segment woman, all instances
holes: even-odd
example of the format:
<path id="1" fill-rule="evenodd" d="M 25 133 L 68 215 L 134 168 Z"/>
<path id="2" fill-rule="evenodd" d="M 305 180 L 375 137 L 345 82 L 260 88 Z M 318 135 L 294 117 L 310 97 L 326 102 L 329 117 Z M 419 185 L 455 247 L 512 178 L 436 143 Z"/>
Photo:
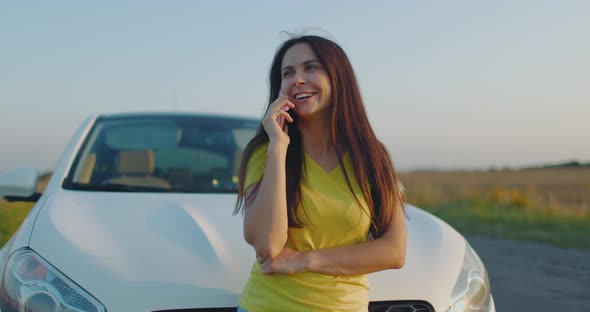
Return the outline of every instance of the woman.
<path id="1" fill-rule="evenodd" d="M 389 269 L 399 269 L 405 264 L 406 231 L 403 213 L 404 199 L 390 158 L 384 145 L 378 141 L 368 121 L 352 67 L 344 51 L 335 43 L 319 36 L 302 36 L 285 41 L 276 52 L 270 71 L 270 102 L 256 135 L 245 149 L 240 174 L 239 193 L 235 213 L 242 211 L 244 216 L 244 238 L 255 250 L 257 258 L 241 297 L 239 311 L 368 311 L 368 273 Z"/>

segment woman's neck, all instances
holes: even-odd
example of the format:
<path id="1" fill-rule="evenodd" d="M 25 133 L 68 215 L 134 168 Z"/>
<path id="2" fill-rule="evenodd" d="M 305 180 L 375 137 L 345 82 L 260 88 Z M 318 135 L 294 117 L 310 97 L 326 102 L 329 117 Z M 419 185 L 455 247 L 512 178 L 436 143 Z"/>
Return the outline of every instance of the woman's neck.
<path id="1" fill-rule="evenodd" d="M 330 122 L 329 117 L 315 116 L 307 116 L 309 117 L 299 119 L 298 126 L 302 137 L 303 149 L 305 153 L 315 158 L 330 158 L 330 156 L 335 155 L 334 151 L 334 147 L 331 141 L 330 134 Z"/>

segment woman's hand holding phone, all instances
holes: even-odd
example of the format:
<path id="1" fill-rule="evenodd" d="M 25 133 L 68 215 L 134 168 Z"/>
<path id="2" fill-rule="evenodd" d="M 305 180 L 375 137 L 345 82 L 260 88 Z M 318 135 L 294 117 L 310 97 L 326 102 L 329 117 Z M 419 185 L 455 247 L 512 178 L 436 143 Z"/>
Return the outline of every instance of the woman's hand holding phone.
<path id="1" fill-rule="evenodd" d="M 280 128 L 284 131 L 286 131 L 286 127 L 287 127 L 285 123 L 284 122 L 284 118 L 283 116 L 279 116 L 278 118 L 277 116 L 277 123 L 278 123 Z M 289 106 L 282 106 L 280 110 L 287 111 L 289 110 Z"/>
<path id="2" fill-rule="evenodd" d="M 290 141 L 288 134 L 288 126 L 286 122 L 293 122 L 293 118 L 289 115 L 288 110 L 294 108 L 295 106 L 285 94 L 282 90 L 278 98 L 270 105 L 263 120 L 263 126 L 269 137 L 270 143 L 278 143 L 287 147 Z"/>

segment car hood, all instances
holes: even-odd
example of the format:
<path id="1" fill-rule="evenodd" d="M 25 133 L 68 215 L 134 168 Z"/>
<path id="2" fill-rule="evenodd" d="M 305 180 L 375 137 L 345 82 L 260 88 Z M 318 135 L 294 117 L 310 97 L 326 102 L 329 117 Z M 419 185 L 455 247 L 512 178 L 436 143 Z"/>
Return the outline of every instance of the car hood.
<path id="1" fill-rule="evenodd" d="M 242 289 L 255 258 L 253 249 L 243 241 L 241 217 L 232 215 L 236 194 L 190 194 L 114 193 L 61 190 L 49 196 L 38 216 L 31 236 L 30 247 L 63 273 L 103 303 L 109 312 L 139 312 L 174 309 L 236 306 Z M 448 308 L 449 296 L 460 269 L 465 248 L 464 239 L 442 221 L 419 209 L 407 205 L 408 246 L 406 264 L 402 269 L 379 272 L 370 275 L 370 297 L 372 301 L 405 300 L 426 300 L 438 310 Z"/>

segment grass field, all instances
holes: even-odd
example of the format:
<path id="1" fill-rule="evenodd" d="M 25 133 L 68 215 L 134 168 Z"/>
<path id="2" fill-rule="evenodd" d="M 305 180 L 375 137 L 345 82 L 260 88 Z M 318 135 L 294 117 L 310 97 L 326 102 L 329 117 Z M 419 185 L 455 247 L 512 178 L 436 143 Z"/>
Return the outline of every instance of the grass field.
<path id="1" fill-rule="evenodd" d="M 409 203 L 422 208 L 438 216 L 464 234 L 474 234 L 486 236 L 530 240 L 565 247 L 590 249 L 590 168 L 556 169 L 504 171 L 413 172 L 399 174 L 405 187 Z M 0 200 L 0 247 L 4 244 L 18 227 L 32 206 L 31 203 L 10 203 Z"/>
<path id="2" fill-rule="evenodd" d="M 4 199 L 0 198 L 0 246 L 3 246 L 11 237 L 18 228 L 29 212 L 34 205 L 34 203 L 28 202 L 17 202 L 7 203 Z M 42 193 L 45 189 L 51 176 L 51 173 L 44 173 L 39 176 L 37 184 L 37 192 Z"/>
<path id="3" fill-rule="evenodd" d="M 8 203 L 0 199 L 0 246 L 2 246 L 9 240 L 12 235 L 18 228 L 34 204 L 30 203 L 20 202 Z"/>
<path id="4" fill-rule="evenodd" d="M 401 174 L 401 179 L 412 202 L 423 207 L 459 199 L 470 198 L 483 199 L 503 203 L 510 203 L 522 207 L 533 209 L 551 210 L 552 209 L 574 213 L 579 212 L 587 212 L 590 208 L 590 168 L 576 168 L 572 169 L 551 169 L 500 171 L 468 171 L 446 172 L 414 172 Z"/>
<path id="5" fill-rule="evenodd" d="M 474 234 L 486 236 L 530 240 L 565 247 L 590 249 L 590 168 L 521 170 L 513 171 L 416 172 L 399 174 L 408 195 L 408 202 L 431 212 L 447 222 L 464 234 Z"/>

